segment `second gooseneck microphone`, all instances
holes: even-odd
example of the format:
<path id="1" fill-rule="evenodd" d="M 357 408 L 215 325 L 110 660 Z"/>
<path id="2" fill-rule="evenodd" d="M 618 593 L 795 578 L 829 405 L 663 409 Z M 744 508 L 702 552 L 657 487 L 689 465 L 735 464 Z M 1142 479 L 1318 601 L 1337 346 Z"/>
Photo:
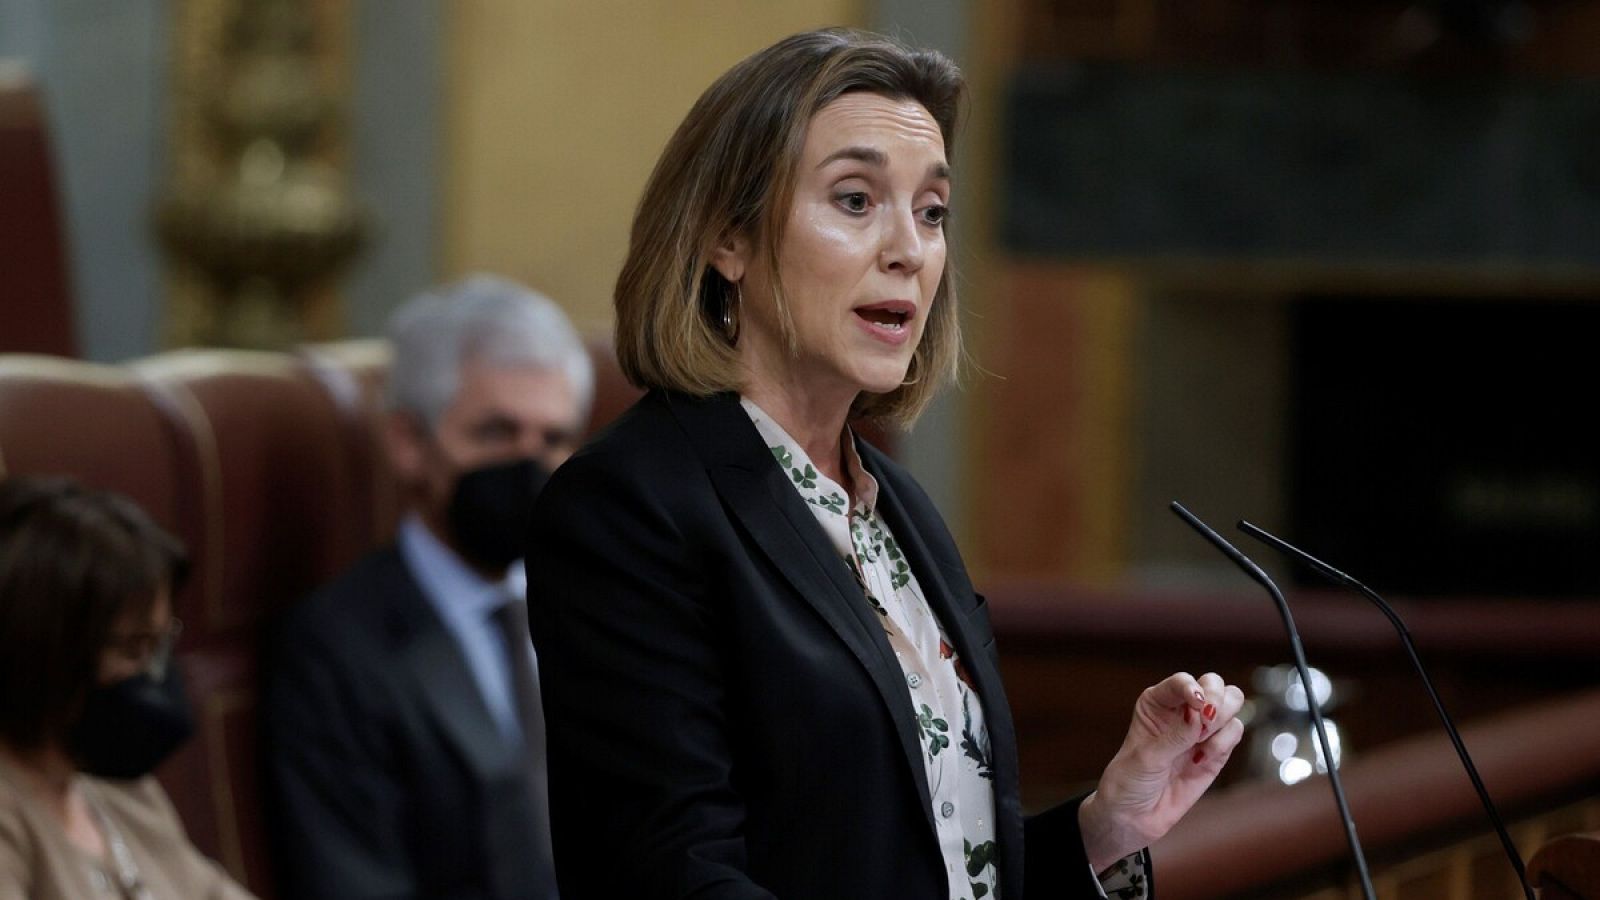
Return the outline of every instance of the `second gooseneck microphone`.
<path id="1" fill-rule="evenodd" d="M 1366 597 L 1381 611 L 1394 627 L 1418 674 L 1454 747 L 1514 869 L 1527 900 L 1535 900 L 1535 895 L 1527 880 L 1525 866 L 1467 751 L 1459 732 L 1445 708 L 1422 663 L 1406 626 L 1396 611 L 1379 595 L 1365 584 L 1278 537 L 1242 519 L 1236 524 L 1241 531 L 1304 563 L 1333 582 L 1352 589 Z"/>
<path id="2" fill-rule="evenodd" d="M 1179 503 L 1174 500 L 1170 505 L 1172 511 L 1225 555 L 1254 580 L 1266 588 L 1273 599 L 1287 631 L 1296 668 L 1304 688 L 1315 734 L 1318 740 L 1335 800 L 1365 898 L 1372 900 L 1376 897 L 1365 858 L 1337 769 L 1318 702 L 1316 698 L 1301 641 L 1286 600 L 1278 587 L 1260 567 Z"/>

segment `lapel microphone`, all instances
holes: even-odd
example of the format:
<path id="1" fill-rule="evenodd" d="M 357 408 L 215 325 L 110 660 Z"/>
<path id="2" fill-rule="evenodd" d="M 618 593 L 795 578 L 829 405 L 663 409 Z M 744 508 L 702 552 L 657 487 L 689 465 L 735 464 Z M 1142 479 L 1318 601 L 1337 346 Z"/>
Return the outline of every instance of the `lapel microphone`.
<path id="1" fill-rule="evenodd" d="M 1458 731 L 1435 689 L 1419 657 L 1408 630 L 1397 612 L 1376 592 L 1355 578 L 1314 557 L 1305 551 L 1242 519 L 1236 526 L 1246 534 L 1298 560 L 1334 583 L 1358 592 L 1372 602 L 1394 627 L 1444 727 L 1495 830 L 1528 900 L 1535 900 L 1535 895 L 1527 880 L 1525 866 L 1474 765 Z"/>
<path id="2" fill-rule="evenodd" d="M 1173 512 L 1232 561 L 1251 578 L 1263 586 L 1273 599 L 1287 632 L 1296 667 L 1304 690 L 1314 729 L 1322 754 L 1330 785 L 1366 900 L 1375 900 L 1376 896 L 1371 881 L 1369 871 L 1330 745 L 1299 635 L 1286 600 L 1280 589 L 1259 566 L 1178 502 L 1174 501 L 1169 505 Z"/>

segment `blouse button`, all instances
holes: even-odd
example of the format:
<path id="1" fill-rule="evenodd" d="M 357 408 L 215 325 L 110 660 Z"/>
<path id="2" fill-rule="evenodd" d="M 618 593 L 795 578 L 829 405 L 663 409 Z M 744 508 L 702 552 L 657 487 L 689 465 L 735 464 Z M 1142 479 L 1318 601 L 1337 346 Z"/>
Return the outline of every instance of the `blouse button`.
<path id="1" fill-rule="evenodd" d="M 949 818 L 953 816 L 955 812 L 955 806 L 953 802 L 946 801 L 941 805 L 940 812 L 944 818 Z"/>
<path id="2" fill-rule="evenodd" d="M 906 679 L 909 686 L 913 689 L 919 688 L 922 683 L 922 677 L 917 672 L 911 672 L 907 674 Z"/>

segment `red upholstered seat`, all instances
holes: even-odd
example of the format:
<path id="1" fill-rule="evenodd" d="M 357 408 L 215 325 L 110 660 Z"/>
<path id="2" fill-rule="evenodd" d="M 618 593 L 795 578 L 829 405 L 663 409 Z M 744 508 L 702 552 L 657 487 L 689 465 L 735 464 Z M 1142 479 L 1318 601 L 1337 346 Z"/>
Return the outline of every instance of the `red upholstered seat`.
<path id="1" fill-rule="evenodd" d="M 627 381 L 617 362 L 613 343 L 609 335 L 593 335 L 586 342 L 595 371 L 595 396 L 589 424 L 589 431 L 591 435 L 611 422 L 642 396 L 642 392 Z"/>
<path id="2" fill-rule="evenodd" d="M 0 351 L 76 355 L 76 346 L 64 238 L 44 112 L 36 85 L 14 64 L 0 59 L 0 273 Z"/>
<path id="3" fill-rule="evenodd" d="M 200 607 L 187 612 L 206 617 L 197 638 L 204 639 L 208 627 L 254 626 L 263 616 L 300 597 L 345 567 L 369 547 L 369 532 L 357 527 L 355 487 L 364 476 L 346 445 L 354 436 L 345 427 L 340 407 L 302 361 L 288 354 L 219 350 L 173 352 L 134 363 L 131 368 L 150 383 L 167 389 L 178 401 L 178 409 L 201 449 L 193 483 L 202 490 L 209 528 L 205 568 L 215 576 L 206 586 Z"/>
<path id="4" fill-rule="evenodd" d="M 339 404 L 303 361 L 287 354 L 216 350 L 174 352 L 138 362 L 129 367 L 150 385 L 167 392 L 198 450 L 184 485 L 198 496 L 205 523 L 205 536 L 195 554 L 204 579 L 178 606 L 186 627 L 181 656 L 204 726 L 198 745 L 206 755 L 164 778 L 197 843 L 261 891 L 267 876 L 256 749 L 257 658 L 262 623 L 347 566 L 369 547 L 370 527 L 363 515 L 365 474 L 349 445 L 366 436 L 349 428 Z"/>
<path id="5" fill-rule="evenodd" d="M 0 473 L 70 474 L 87 483 L 125 493 L 147 510 L 160 524 L 189 540 L 195 538 L 196 510 L 187 508 L 178 460 L 190 439 L 182 426 L 135 375 L 127 369 L 83 363 L 50 356 L 0 355 Z"/>
<path id="6" fill-rule="evenodd" d="M 403 494 L 396 482 L 383 449 L 381 434 L 386 377 L 391 357 L 389 344 L 381 339 L 356 339 L 301 347 L 300 355 L 309 372 L 320 384 L 337 408 L 347 436 L 346 449 L 357 477 L 352 485 L 353 523 L 369 548 L 391 538 L 404 508 Z"/>

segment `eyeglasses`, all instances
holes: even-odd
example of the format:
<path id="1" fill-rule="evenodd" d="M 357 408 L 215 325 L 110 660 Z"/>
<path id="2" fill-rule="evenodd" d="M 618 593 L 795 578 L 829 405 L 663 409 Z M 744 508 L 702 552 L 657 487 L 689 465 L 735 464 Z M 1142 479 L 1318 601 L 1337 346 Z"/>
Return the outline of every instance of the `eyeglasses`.
<path id="1" fill-rule="evenodd" d="M 172 658 L 174 649 L 183 629 L 182 621 L 173 617 L 164 629 L 135 632 L 113 636 L 108 648 L 110 652 L 137 665 L 142 672 L 157 680 L 164 678 Z"/>

